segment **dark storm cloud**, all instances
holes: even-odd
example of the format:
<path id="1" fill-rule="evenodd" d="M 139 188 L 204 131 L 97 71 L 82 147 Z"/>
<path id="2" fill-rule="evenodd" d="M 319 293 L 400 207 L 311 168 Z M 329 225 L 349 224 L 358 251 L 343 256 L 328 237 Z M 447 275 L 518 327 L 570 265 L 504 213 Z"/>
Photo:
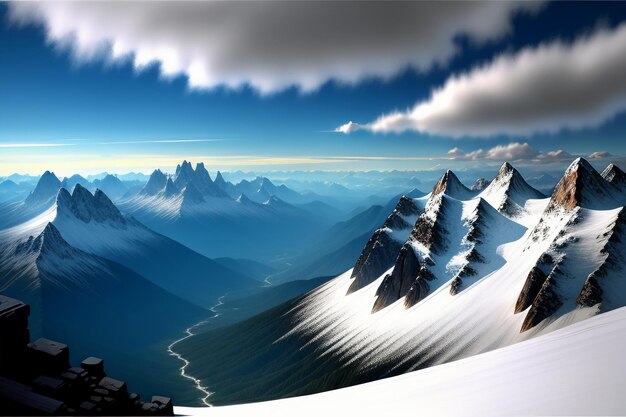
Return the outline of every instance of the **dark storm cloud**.
<path id="1" fill-rule="evenodd" d="M 233 88 L 248 85 L 264 93 L 276 92 L 293 85 L 304 91 L 314 90 L 330 79 L 352 84 L 370 76 L 388 78 L 409 66 L 423 71 L 438 63 L 444 63 L 456 53 L 455 36 L 465 34 L 478 43 L 502 36 L 510 30 L 510 18 L 515 10 L 535 10 L 538 3 L 492 2 L 256 2 L 225 1 L 221 2 L 68 2 L 13 3 L 10 10 L 13 21 L 45 25 L 49 41 L 70 46 L 80 59 L 90 59 L 101 55 L 103 48 L 110 47 L 110 57 L 117 59 L 130 56 L 135 66 L 140 68 L 152 62 L 159 62 L 164 75 L 169 76 L 181 74 L 188 76 L 190 86 L 196 88 L 211 88 L 224 85 Z"/>

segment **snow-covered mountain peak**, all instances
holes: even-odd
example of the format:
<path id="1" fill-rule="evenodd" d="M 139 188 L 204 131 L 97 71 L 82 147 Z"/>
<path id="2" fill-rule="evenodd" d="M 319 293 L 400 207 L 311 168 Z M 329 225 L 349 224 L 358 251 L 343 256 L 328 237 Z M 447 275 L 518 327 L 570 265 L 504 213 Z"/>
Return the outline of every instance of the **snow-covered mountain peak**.
<path id="1" fill-rule="evenodd" d="M 141 195 L 152 196 L 156 195 L 163 190 L 166 185 L 168 178 L 160 169 L 156 169 L 151 175 L 147 183 L 141 191 L 140 193 Z"/>
<path id="2" fill-rule="evenodd" d="M 624 187 L 626 184 L 626 173 L 619 168 L 615 164 L 611 163 L 602 171 L 601 176 L 610 183 L 615 185 L 619 187 Z"/>
<path id="3" fill-rule="evenodd" d="M 75 218 L 87 224 L 92 221 L 100 223 L 107 222 L 122 224 L 126 222 L 120 211 L 117 208 L 105 194 L 105 193 L 98 189 L 93 195 L 85 188 L 77 183 L 71 196 L 66 189 L 60 189 L 57 198 L 57 217 L 64 218 Z"/>
<path id="4" fill-rule="evenodd" d="M 62 185 L 61 181 L 56 176 L 53 172 L 46 171 L 40 178 L 35 188 L 26 199 L 26 204 L 40 204 L 49 202 L 55 197 L 59 189 Z"/>
<path id="5" fill-rule="evenodd" d="M 516 217 L 524 213 L 524 207 L 527 201 L 531 199 L 540 199 L 546 197 L 529 185 L 518 171 L 506 161 L 499 170 L 497 175 L 491 183 L 479 195 L 500 212 L 510 217 Z"/>
<path id="6" fill-rule="evenodd" d="M 565 209 L 570 210 L 578 206 L 586 208 L 602 208 L 607 209 L 622 205 L 624 203 L 623 196 L 619 196 L 617 190 L 608 182 L 584 159 L 579 157 L 568 167 L 555 189 L 552 196 L 550 207 L 556 204 Z"/>
<path id="7" fill-rule="evenodd" d="M 466 187 L 451 170 L 447 170 L 434 186 L 432 194 L 435 195 L 443 193 L 457 199 L 462 200 L 471 198 L 474 194 L 471 190 Z"/>

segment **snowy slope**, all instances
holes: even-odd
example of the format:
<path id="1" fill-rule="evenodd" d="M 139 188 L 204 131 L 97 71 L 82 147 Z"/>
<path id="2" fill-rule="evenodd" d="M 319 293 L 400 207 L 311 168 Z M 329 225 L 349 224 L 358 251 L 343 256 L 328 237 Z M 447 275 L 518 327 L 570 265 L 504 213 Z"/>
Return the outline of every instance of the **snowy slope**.
<path id="1" fill-rule="evenodd" d="M 168 291 L 205 308 L 214 304 L 216 299 L 226 292 L 258 285 L 255 281 L 227 268 L 144 226 L 134 219 L 123 216 L 120 212 L 102 192 L 98 190 L 93 195 L 78 184 L 71 195 L 62 188 L 57 199 L 57 212 L 54 222 L 65 238 L 72 246 L 117 262 L 137 272 Z"/>
<path id="2" fill-rule="evenodd" d="M 448 170 L 418 209 L 419 215 L 405 242 L 383 239 L 379 229 L 365 247 L 354 268 L 308 294 L 273 321 L 289 328 L 270 345 L 254 346 L 267 357 L 277 353 L 286 346 L 309 351 L 282 365 L 285 369 L 303 369 L 303 380 L 297 388 L 266 387 L 266 374 L 275 372 L 278 379 L 289 377 L 274 369 L 256 369 L 255 373 L 238 375 L 248 379 L 251 398 L 273 398 L 332 388 L 398 374 L 468 357 L 536 337 L 604 312 L 626 305 L 625 255 L 626 229 L 621 189 L 602 178 L 586 161 L 578 159 L 568 168 L 551 198 L 521 200 L 517 187 L 508 187 L 505 195 L 524 207 L 524 211 L 512 217 L 503 206 L 494 207 L 481 197 L 464 188 Z M 197 361 L 202 361 L 201 344 L 207 342 L 207 336 L 188 339 L 186 349 Z M 212 378 L 210 369 L 191 368 L 214 385 L 218 392 L 221 379 Z M 245 395 L 235 396 L 227 387 L 222 398 L 235 402 L 245 400 Z M 314 369 L 329 369 L 326 381 Z M 380 259 L 391 262 L 382 269 Z M 501 171 L 511 171 L 506 164 Z M 395 251 L 395 259 L 389 257 Z"/>
<path id="3" fill-rule="evenodd" d="M 581 415 L 622 415 L 626 409 L 626 397 L 622 394 L 626 381 L 626 363 L 623 359 L 623 353 L 626 348 L 626 308 L 621 308 L 525 342 L 462 360 L 374 382 L 313 395 L 244 405 L 207 408 L 175 407 L 176 414 L 213 417 L 246 415 L 259 417 L 343 415 L 373 416 L 412 414 L 413 410 L 421 415 L 434 416 Z"/>

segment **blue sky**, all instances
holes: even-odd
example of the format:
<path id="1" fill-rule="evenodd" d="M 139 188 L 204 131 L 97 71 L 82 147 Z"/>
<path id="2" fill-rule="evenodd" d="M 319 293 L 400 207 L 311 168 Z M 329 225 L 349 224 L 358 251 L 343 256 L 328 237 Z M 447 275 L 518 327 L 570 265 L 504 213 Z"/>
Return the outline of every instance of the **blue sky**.
<path id="1" fill-rule="evenodd" d="M 487 153 L 493 148 L 526 143 L 533 150 L 531 157 L 521 156 L 519 164 L 567 164 L 566 159 L 542 158 L 547 152 L 561 150 L 573 155 L 604 151 L 612 155 L 602 159 L 620 158 L 625 152 L 626 116 L 620 107 L 590 126 L 559 129 L 555 132 L 502 133 L 455 138 L 453 134 L 431 133 L 425 128 L 403 130 L 398 133 L 380 132 L 365 128 L 346 135 L 332 131 L 351 119 L 365 125 L 394 110 L 405 111 L 418 102 L 428 101 L 433 89 L 441 88 L 451 76 L 468 72 L 480 65 L 488 65 L 503 54 L 513 55 L 526 48 L 557 41 L 567 44 L 602 30 L 612 33 L 626 20 L 626 5 L 619 3 L 548 3 L 531 13 L 513 11 L 506 19 L 511 28 L 480 42 L 461 32 L 451 39 L 457 50 L 442 62 L 417 70 L 409 64 L 393 69 L 391 76 L 364 75 L 348 82 L 325 79 L 313 88 L 278 86 L 262 92 L 251 76 L 249 85 L 232 88 L 217 83 L 206 88 L 190 88 L 186 73 L 165 77 L 158 61 L 138 70 L 129 56 L 114 60 L 101 51 L 86 58 L 79 49 L 50 36 L 51 13 L 40 18 L 15 18 L 7 4 L 0 4 L 0 52 L 3 58 L 0 70 L 0 176 L 15 172 L 37 174 L 48 168 L 60 174 L 139 171 L 148 172 L 157 167 L 170 171 L 182 159 L 203 160 L 214 170 L 355 169 L 429 169 L 445 165 L 451 168 L 476 164 L 498 164 L 502 162 L 499 152 Z M 483 154 L 447 159 L 452 148 L 461 148 L 464 156 L 482 148 Z M 223 42 L 238 42 L 236 35 Z"/>

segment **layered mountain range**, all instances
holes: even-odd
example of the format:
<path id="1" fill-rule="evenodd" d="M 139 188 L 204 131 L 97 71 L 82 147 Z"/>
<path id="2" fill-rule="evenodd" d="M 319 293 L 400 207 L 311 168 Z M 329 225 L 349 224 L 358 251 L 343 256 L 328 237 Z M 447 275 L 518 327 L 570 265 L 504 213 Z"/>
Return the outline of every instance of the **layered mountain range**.
<path id="1" fill-rule="evenodd" d="M 257 260 L 266 260 L 283 252 L 293 252 L 301 241 L 303 236 L 310 240 L 318 236 L 321 231 L 337 221 L 338 215 L 333 208 L 319 201 L 312 201 L 284 186 L 276 186 L 269 179 L 260 177 L 252 181 L 243 180 L 236 185 L 226 181 L 218 171 L 214 181 L 203 164 L 199 162 L 194 169 L 189 162 L 185 161 L 177 167 L 174 175 L 169 176 L 159 170 L 154 171 L 145 186 L 137 195 L 119 202 L 120 208 L 154 229 L 204 254 L 214 257 L 251 257 Z"/>
<path id="2" fill-rule="evenodd" d="M 309 294 L 240 324 L 191 337 L 177 347 L 191 363 L 188 371 L 213 391 L 211 402 L 217 404 L 262 400 L 321 391 L 364 382 L 474 355 L 544 334 L 598 314 L 626 305 L 624 207 L 626 196 L 623 171 L 611 164 L 600 174 L 581 157 L 570 164 L 549 198 L 531 187 L 513 166 L 505 162 L 488 186 L 470 190 L 450 170 L 443 175 L 428 196 L 415 198 L 401 197 L 391 213 L 370 238 L 352 268 Z M 245 347 L 243 355 L 237 354 L 224 340 Z"/>

